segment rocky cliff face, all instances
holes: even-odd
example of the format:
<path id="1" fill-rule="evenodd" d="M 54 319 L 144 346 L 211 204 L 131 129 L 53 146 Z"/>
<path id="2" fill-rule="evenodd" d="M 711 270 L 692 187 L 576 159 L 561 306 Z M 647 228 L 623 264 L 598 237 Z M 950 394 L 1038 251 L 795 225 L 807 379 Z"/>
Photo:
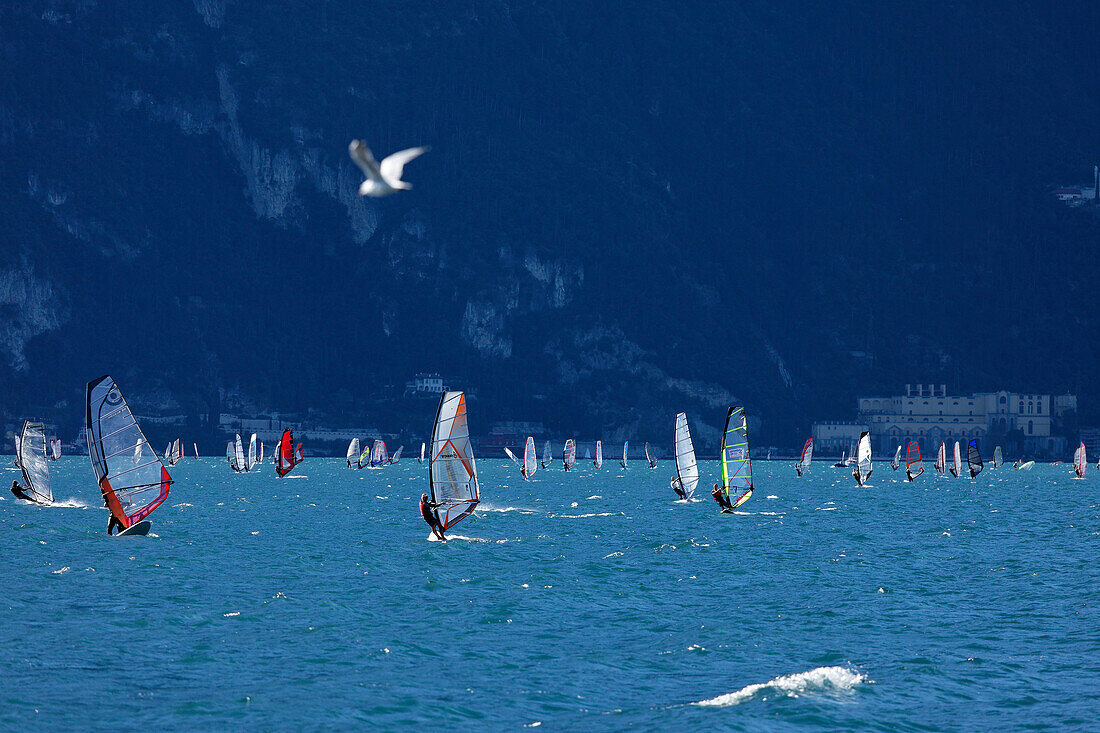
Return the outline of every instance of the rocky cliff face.
<path id="1" fill-rule="evenodd" d="M 1090 395 L 1098 323 L 1087 269 L 1099 222 L 1094 211 L 1058 209 L 1044 190 L 1087 169 L 1097 154 L 1080 134 L 1099 118 L 1094 42 L 1080 23 L 1054 9 L 886 11 L 872 3 L 836 11 L 768 1 L 745 6 L 638 4 L 614 10 L 536 2 L 416 2 L 381 8 L 324 0 L 291 9 L 217 0 L 124 7 L 92 0 L 39 0 L 0 9 L 0 40 L 8 87 L 0 99 L 0 210 L 8 223 L 0 243 L 0 305 L 8 325 L 0 337 L 4 400 L 13 412 L 80 396 L 84 381 L 108 370 L 193 412 L 214 407 L 226 390 L 281 410 L 368 411 L 380 387 L 428 370 L 452 375 L 484 402 L 484 419 L 544 419 L 555 428 L 639 439 L 668 437 L 673 413 L 683 408 L 714 425 L 730 401 L 745 402 L 764 440 L 797 444 L 812 420 L 850 413 L 855 393 L 917 381 L 946 381 L 956 388 L 1074 389 Z M 434 147 L 406 170 L 414 191 L 377 202 L 356 196 L 359 174 L 345 153 L 351 137 L 365 137 L 380 156 L 410 144 Z"/>

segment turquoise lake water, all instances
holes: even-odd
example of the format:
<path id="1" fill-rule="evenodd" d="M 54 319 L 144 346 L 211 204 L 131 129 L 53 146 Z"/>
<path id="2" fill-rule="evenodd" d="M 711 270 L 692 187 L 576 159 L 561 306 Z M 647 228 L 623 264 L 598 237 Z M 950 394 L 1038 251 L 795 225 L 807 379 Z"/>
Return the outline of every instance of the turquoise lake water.
<path id="1" fill-rule="evenodd" d="M 309 459 L 284 480 L 271 467 L 236 476 L 221 459 L 186 459 L 171 470 L 176 481 L 147 538 L 107 538 L 106 515 L 86 456 L 51 463 L 57 507 L 37 508 L 5 494 L 0 501 L 0 605 L 6 616 L 0 651 L 0 726 L 58 730 L 92 725 L 127 730 L 198 728 L 310 729 L 324 727 L 588 730 L 746 729 L 751 730 L 1095 728 L 1100 709 L 1100 472 L 1075 480 L 1068 465 L 988 469 L 975 480 L 925 475 L 912 484 L 880 462 L 868 487 L 856 488 L 849 472 L 819 462 L 800 480 L 789 462 L 755 462 L 756 493 L 739 514 L 722 516 L 706 491 L 718 474 L 716 462 L 700 461 L 702 502 L 676 503 L 668 484 L 671 461 L 649 471 L 640 460 L 624 472 L 614 462 L 564 473 L 559 463 L 524 483 L 508 460 L 478 461 L 483 499 L 477 515 L 455 527 L 448 543 L 429 542 L 415 502 L 427 485 L 426 470 L 410 459 L 383 470 L 347 470 L 342 459 Z"/>

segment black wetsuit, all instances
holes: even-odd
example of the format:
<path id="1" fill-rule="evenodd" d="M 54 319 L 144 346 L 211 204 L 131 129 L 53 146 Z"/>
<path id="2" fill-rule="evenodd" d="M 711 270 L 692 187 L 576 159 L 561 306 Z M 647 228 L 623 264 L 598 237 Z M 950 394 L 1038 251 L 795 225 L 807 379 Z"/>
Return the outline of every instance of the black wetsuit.
<path id="1" fill-rule="evenodd" d="M 440 538 L 443 538 L 443 528 L 435 510 L 441 504 L 428 501 L 421 500 L 419 505 L 423 519 Z"/>
<path id="2" fill-rule="evenodd" d="M 22 487 L 19 485 L 17 481 L 13 481 L 11 489 L 11 493 L 20 499 L 27 501 L 34 501 L 30 496 L 26 494 Z"/>
<path id="3" fill-rule="evenodd" d="M 114 534 L 113 529 L 117 528 L 118 533 L 126 529 L 120 520 L 117 519 L 113 513 L 111 513 L 108 523 L 107 530 L 107 534 L 110 535 Z"/>

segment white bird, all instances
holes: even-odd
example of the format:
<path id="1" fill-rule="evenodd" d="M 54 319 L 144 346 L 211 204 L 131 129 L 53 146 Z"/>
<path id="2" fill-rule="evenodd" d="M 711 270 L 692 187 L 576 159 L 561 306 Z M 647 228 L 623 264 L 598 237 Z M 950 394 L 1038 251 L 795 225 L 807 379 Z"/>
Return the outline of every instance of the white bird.
<path id="1" fill-rule="evenodd" d="M 401 180 L 404 167 L 407 163 L 429 150 L 427 147 L 415 147 L 396 152 L 384 158 L 380 164 L 376 161 L 367 145 L 362 140 L 353 140 L 348 147 L 350 156 L 363 172 L 367 179 L 360 185 L 358 191 L 360 196 L 385 197 L 399 190 L 408 190 L 412 188 L 411 184 Z"/>

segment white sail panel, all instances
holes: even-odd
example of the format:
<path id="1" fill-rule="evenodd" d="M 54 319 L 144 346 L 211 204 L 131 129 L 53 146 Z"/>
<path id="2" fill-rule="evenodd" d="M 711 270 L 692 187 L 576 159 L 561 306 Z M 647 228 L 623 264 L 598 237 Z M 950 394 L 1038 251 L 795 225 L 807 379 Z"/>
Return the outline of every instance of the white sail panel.
<path id="1" fill-rule="evenodd" d="M 26 493 L 37 503 L 53 503 L 53 495 L 48 466 L 47 449 L 43 423 L 26 421 L 20 437 L 18 459 L 22 474 Z"/>
<path id="2" fill-rule="evenodd" d="M 448 529 L 473 511 L 479 501 L 480 495 L 475 462 L 470 439 L 464 392 L 447 392 L 442 395 L 433 428 L 429 461 L 429 481 L 432 501 L 442 504 L 439 511 L 443 528 Z"/>
<path id="3" fill-rule="evenodd" d="M 686 413 L 677 413 L 675 425 L 675 448 L 676 464 L 679 484 L 687 499 L 691 499 L 699 480 L 699 476 L 694 449 L 690 434 Z"/>
<path id="4" fill-rule="evenodd" d="M 602 441 L 598 440 L 596 442 L 596 456 L 594 462 L 594 466 L 598 469 L 602 468 L 603 460 Z"/>
<path id="5" fill-rule="evenodd" d="M 535 473 L 538 467 L 537 454 L 533 437 L 529 436 L 526 441 L 524 452 L 524 467 L 526 475 L 528 479 Z"/>

